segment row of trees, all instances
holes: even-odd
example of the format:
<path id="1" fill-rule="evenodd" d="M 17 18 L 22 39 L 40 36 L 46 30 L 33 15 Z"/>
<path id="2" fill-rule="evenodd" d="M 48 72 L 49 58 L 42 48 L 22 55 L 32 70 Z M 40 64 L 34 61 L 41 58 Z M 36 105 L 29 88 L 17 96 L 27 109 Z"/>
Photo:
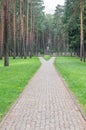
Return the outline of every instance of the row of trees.
<path id="1" fill-rule="evenodd" d="M 86 20 L 86 15 L 85 17 L 86 11 L 86 1 L 82 0 L 65 0 L 65 6 L 57 5 L 54 15 L 46 15 L 47 17 L 47 21 L 46 28 L 47 28 L 46 32 L 48 31 L 50 33 L 49 37 L 51 40 L 51 48 L 57 52 L 63 53 L 65 55 L 68 51 L 72 56 L 72 52 L 73 53 L 79 56 L 81 61 L 85 61 L 86 43 L 86 24 L 85 26 Z"/>
<path id="2" fill-rule="evenodd" d="M 63 6 L 57 5 L 55 12 L 53 15 L 49 14 L 45 14 L 44 11 L 43 1 L 41 0 L 0 0 L 0 59 L 2 59 L 4 55 L 4 65 L 7 66 L 9 65 L 9 59 L 8 61 L 9 56 L 13 56 L 15 60 L 16 56 L 20 56 L 22 58 L 27 58 L 28 55 L 31 56 L 34 54 L 37 55 L 39 51 L 42 53 L 45 51 L 47 46 L 49 47 L 52 52 L 65 52 L 63 53 L 69 52 L 73 53 L 71 52 L 77 53 L 78 57 L 79 55 L 82 62 L 83 59 L 85 62 L 85 58 L 86 36 L 85 38 L 86 32 L 86 25 L 84 24 L 86 20 L 85 13 L 86 15 L 86 1 L 82 0 L 65 0 L 65 5 Z"/>
<path id="3" fill-rule="evenodd" d="M 86 11 L 86 1 L 84 0 L 79 0 L 81 1 L 77 0 L 74 1 L 70 0 L 66 0 L 66 5 L 67 5 L 65 9 L 65 15 L 66 21 L 65 21 L 68 25 L 68 37 L 70 48 L 70 49 L 75 51 L 75 53 L 76 51 L 78 55 L 80 55 L 81 62 L 83 59 L 85 62 L 85 49 L 84 49 L 86 44 L 85 31 L 86 33 L 85 29 L 86 27 L 85 23 L 86 19 L 85 15 Z"/>
<path id="4" fill-rule="evenodd" d="M 60 50 L 61 51 L 70 51 L 72 55 L 72 52 L 76 53 L 79 57 L 80 55 L 80 60 L 83 61 L 81 60 L 85 61 L 86 41 L 86 23 L 85 25 L 86 21 L 86 1 L 84 0 L 65 0 L 65 6 L 63 7 L 58 5 L 55 12 L 54 16 L 54 20 L 56 29 L 55 28 L 56 32 L 56 35 L 58 39 L 58 44 L 61 44 L 57 46 Z"/>
<path id="5" fill-rule="evenodd" d="M 22 58 L 26 58 L 29 53 L 31 57 L 34 51 L 35 53 L 40 47 L 39 41 L 43 42 L 42 41 L 41 39 L 43 30 L 42 24 L 44 20 L 44 14 L 43 9 L 44 9 L 43 5 L 43 1 L 41 0 L 0 0 L 0 58 L 1 60 L 4 54 L 5 60 L 4 65 L 7 66 L 9 65 L 9 62 L 8 57 L 12 55 L 15 60 L 16 56 L 20 56 Z M 39 36 L 40 34 L 40 38 Z"/>

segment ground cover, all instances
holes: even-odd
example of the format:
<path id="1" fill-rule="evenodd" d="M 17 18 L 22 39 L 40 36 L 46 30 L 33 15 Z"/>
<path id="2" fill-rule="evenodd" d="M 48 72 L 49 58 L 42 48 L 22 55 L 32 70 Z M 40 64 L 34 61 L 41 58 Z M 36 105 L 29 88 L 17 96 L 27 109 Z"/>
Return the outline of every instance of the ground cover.
<path id="1" fill-rule="evenodd" d="M 80 61 L 79 58 L 75 57 L 58 57 L 55 59 L 55 63 L 54 64 L 57 70 L 61 75 L 63 78 L 67 83 L 70 89 L 76 97 L 77 100 L 79 101 L 80 105 L 84 111 L 86 115 L 86 63 Z"/>
<path id="2" fill-rule="evenodd" d="M 44 59 L 47 61 L 50 60 L 51 56 L 49 55 L 44 55 Z"/>
<path id="3" fill-rule="evenodd" d="M 0 61 L 0 120 L 9 109 L 12 103 L 18 98 L 20 93 L 21 93 L 28 82 L 32 77 L 36 71 L 37 71 L 41 64 L 38 59 L 39 58 L 34 57 L 33 58 L 21 59 L 18 58 L 14 60 L 11 57 L 10 60 L 10 66 L 8 67 L 3 67 L 3 60 Z"/>

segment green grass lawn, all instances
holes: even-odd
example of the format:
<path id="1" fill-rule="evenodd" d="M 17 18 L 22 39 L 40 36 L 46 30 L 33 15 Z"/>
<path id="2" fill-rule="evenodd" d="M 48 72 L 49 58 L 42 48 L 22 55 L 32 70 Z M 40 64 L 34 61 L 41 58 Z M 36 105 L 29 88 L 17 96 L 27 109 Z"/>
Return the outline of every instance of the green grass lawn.
<path id="1" fill-rule="evenodd" d="M 19 96 L 19 95 L 23 90 L 25 86 L 32 77 L 37 70 L 40 66 L 41 64 L 38 59 L 39 58 L 34 57 L 30 59 L 29 58 L 25 59 L 18 59 L 18 58 L 14 60 L 11 57 L 10 60 L 10 66 L 8 67 L 3 67 L 3 60 L 0 60 L 0 121 L 4 115 L 9 109 L 12 104 Z"/>
<path id="2" fill-rule="evenodd" d="M 47 61 L 50 60 L 51 56 L 49 55 L 44 55 L 44 59 Z"/>
<path id="3" fill-rule="evenodd" d="M 62 76 L 67 83 L 69 87 L 76 97 L 85 113 L 86 115 L 86 63 L 80 61 L 79 58 L 73 57 L 58 57 L 55 59 L 55 63 L 54 63 L 56 68 L 58 71 Z"/>

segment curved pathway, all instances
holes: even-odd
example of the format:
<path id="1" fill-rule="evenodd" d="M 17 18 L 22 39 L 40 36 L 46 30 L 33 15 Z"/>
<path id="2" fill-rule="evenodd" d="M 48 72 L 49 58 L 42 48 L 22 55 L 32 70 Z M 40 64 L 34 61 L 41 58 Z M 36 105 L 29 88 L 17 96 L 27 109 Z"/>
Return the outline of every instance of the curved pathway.
<path id="1" fill-rule="evenodd" d="M 81 114 L 78 108 L 67 89 L 60 78 L 53 65 L 54 59 L 55 58 L 52 58 L 48 61 L 46 61 L 42 58 L 40 58 L 42 65 L 38 71 L 35 75 L 31 80 L 29 84 L 27 85 L 25 90 L 23 92 L 20 97 L 17 101 L 12 107 L 8 113 L 4 118 L 0 124 L 0 130 L 86 130 L 86 123 Z"/>

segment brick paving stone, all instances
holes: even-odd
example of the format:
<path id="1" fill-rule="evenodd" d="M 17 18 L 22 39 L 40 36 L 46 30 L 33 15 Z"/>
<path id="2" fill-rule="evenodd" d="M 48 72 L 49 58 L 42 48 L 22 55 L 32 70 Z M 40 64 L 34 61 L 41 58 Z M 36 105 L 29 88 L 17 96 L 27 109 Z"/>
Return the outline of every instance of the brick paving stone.
<path id="1" fill-rule="evenodd" d="M 45 61 L 43 58 L 39 58 L 42 63 L 42 65 L 38 71 L 28 84 L 23 92 L 19 98 L 4 118 L 0 124 L 0 130 L 86 130 L 86 122 L 83 117 L 74 101 L 71 96 L 68 90 L 65 86 L 55 69 L 53 65 L 54 59 L 56 58 L 52 57 L 49 61 Z"/>

